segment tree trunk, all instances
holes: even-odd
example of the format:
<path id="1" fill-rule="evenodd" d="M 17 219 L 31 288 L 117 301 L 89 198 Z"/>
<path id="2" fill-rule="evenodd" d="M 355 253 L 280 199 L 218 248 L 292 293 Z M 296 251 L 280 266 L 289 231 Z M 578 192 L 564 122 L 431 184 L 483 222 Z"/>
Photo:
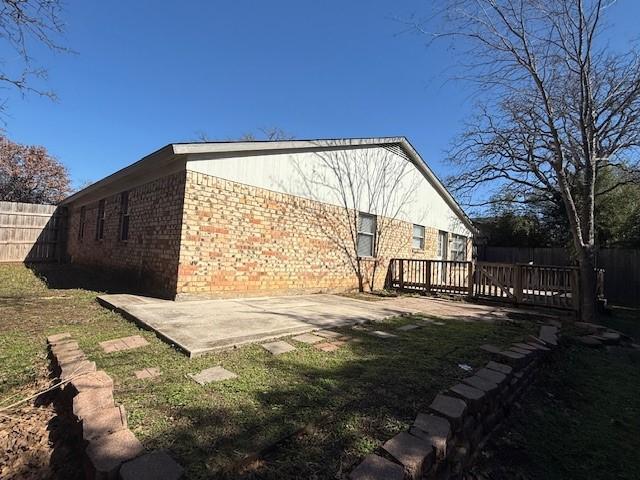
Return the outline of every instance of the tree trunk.
<path id="1" fill-rule="evenodd" d="M 363 277 L 361 260 L 359 257 L 356 261 L 356 274 L 358 282 L 358 291 L 361 293 L 365 292 L 364 291 L 364 279 Z"/>
<path id="2" fill-rule="evenodd" d="M 581 316 L 581 320 L 587 322 L 594 322 L 596 319 L 596 288 L 597 278 L 595 270 L 595 250 L 593 246 L 582 247 L 578 253 L 578 258 L 580 273 L 580 290 L 581 296 L 580 300 Z"/>

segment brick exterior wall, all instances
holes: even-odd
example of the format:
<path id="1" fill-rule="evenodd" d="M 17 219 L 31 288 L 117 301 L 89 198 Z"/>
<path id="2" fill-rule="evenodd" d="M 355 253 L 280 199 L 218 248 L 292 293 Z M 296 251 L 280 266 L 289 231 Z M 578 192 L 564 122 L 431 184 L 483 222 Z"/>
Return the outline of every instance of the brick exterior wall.
<path id="1" fill-rule="evenodd" d="M 357 281 L 346 254 L 339 250 L 326 232 L 336 230 L 325 225 L 318 212 L 318 204 L 310 200 L 237 183 L 199 173 L 187 171 L 186 178 L 183 225 L 182 223 L 180 258 L 176 291 L 178 295 L 203 294 L 216 297 L 307 293 L 341 291 L 357 288 Z M 393 257 L 414 258 L 436 258 L 438 230 L 427 227 L 425 233 L 425 248 L 419 251 L 412 249 L 412 224 L 401 221 L 394 221 L 379 257 L 375 288 L 383 286 L 389 258 Z M 324 207 L 323 214 L 338 214 L 338 207 Z M 368 261 L 366 269 L 370 273 L 372 262 Z M 343 227 L 342 235 L 348 234 Z"/>
<path id="2" fill-rule="evenodd" d="M 182 171 L 147 183 L 129 190 L 129 236 L 127 242 L 119 241 L 120 215 L 120 192 L 105 198 L 105 220 L 103 240 L 96 240 L 98 201 L 85 205 L 85 220 L 84 235 L 82 239 L 78 238 L 81 205 L 75 203 L 69 207 L 69 222 L 67 252 L 72 263 L 98 267 L 102 270 L 107 270 L 126 275 L 137 282 L 142 290 L 162 297 L 171 298 L 175 296 L 176 288 L 186 171 Z"/>

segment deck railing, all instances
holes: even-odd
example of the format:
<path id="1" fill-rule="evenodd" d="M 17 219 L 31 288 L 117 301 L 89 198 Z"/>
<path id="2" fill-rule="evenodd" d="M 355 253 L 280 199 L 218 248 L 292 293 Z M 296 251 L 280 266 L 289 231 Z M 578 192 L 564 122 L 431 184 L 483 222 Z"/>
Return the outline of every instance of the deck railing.
<path id="1" fill-rule="evenodd" d="M 484 262 L 410 259 L 391 259 L 387 276 L 387 288 L 418 292 L 458 294 L 467 296 L 501 301 L 515 304 L 536 305 L 575 310 L 579 310 L 579 270 L 575 267 Z M 599 273 L 598 277 L 600 291 L 603 276 Z"/>

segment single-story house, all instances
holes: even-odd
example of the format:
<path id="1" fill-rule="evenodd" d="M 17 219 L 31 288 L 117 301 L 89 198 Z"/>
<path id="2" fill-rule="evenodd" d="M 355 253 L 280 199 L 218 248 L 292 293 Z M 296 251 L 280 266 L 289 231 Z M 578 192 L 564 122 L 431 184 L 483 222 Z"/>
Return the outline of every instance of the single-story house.
<path id="1" fill-rule="evenodd" d="M 169 299 L 196 294 L 213 297 L 308 293 L 350 290 L 357 286 L 352 259 L 378 265 L 380 274 L 375 281 L 375 287 L 382 286 L 389 258 L 412 258 L 466 260 L 471 259 L 471 240 L 476 228 L 405 137 L 350 139 L 181 143 L 168 145 L 63 200 L 68 213 L 67 255 L 72 263 L 133 274 L 149 293 Z M 344 219 L 356 218 L 355 232 Z M 388 225 L 383 246 L 381 228 Z M 356 252 L 349 252 L 350 241 Z"/>

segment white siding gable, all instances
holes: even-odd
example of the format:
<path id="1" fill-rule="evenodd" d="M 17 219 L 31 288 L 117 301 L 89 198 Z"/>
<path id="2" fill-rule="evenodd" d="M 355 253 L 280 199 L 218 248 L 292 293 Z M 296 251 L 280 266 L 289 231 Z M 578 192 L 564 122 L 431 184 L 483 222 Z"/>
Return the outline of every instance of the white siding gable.
<path id="1" fill-rule="evenodd" d="M 469 236 L 471 232 L 424 175 L 397 149 L 375 146 L 291 151 L 274 153 L 255 152 L 234 154 L 226 153 L 214 153 L 192 154 L 188 156 L 186 168 L 193 171 L 252 186 L 312 199 L 339 206 L 344 206 L 338 195 L 337 180 L 327 165 L 347 166 L 351 172 L 363 172 L 358 178 L 375 169 L 386 168 L 390 176 L 399 181 L 394 194 L 384 196 L 392 205 L 383 206 L 369 202 L 368 190 L 379 187 L 368 185 L 360 180 L 358 199 L 348 202 L 350 207 L 380 216 L 385 212 L 397 212 L 396 218 L 412 223 Z"/>

